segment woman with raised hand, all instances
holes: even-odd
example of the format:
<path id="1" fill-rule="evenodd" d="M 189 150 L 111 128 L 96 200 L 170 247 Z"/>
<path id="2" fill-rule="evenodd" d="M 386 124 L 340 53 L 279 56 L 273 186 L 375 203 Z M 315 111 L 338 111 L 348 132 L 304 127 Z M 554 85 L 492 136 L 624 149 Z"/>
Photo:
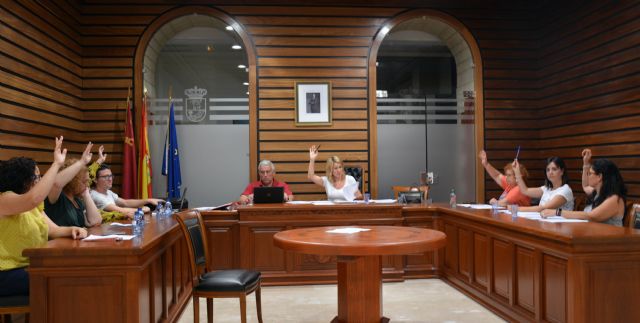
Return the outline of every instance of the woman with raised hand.
<path id="1" fill-rule="evenodd" d="M 491 204 L 496 204 L 500 206 L 505 206 L 513 204 L 516 204 L 520 206 L 530 206 L 531 202 L 531 198 L 521 192 L 516 180 L 512 163 L 507 163 L 504 168 L 504 174 L 500 172 L 496 169 L 488 162 L 486 153 L 483 149 L 479 154 L 479 157 L 483 166 L 487 172 L 498 185 L 504 190 L 498 199 L 493 198 L 488 202 Z M 528 173 L 524 165 L 520 164 L 519 166 L 523 181 L 528 177 Z"/>
<path id="2" fill-rule="evenodd" d="M 66 157 L 66 149 L 61 150 L 63 138 L 56 138 L 54 153 L 54 160 L 44 176 L 40 176 L 40 170 L 33 159 L 22 157 L 16 157 L 0 163 L 0 246 L 0 287 L 0 296 L 19 295 L 29 295 L 29 289 L 28 273 L 25 269 L 29 263 L 29 259 L 21 255 L 24 249 L 44 246 L 48 238 L 69 237 L 80 239 L 87 236 L 87 229 L 76 227 L 61 227 L 52 222 L 42 210 L 42 203 L 54 184 L 56 176 Z"/>
<path id="3" fill-rule="evenodd" d="M 588 204 L 583 211 L 564 210 L 549 208 L 541 212 L 543 217 L 558 215 L 568 218 L 581 219 L 619 226 L 623 225 L 622 221 L 625 213 L 626 197 L 627 190 L 618 168 L 614 163 L 607 159 L 597 159 L 591 163 L 591 152 L 589 148 L 582 151 L 583 161 L 582 185 L 588 199 Z"/>
<path id="4" fill-rule="evenodd" d="M 315 160 L 319 154 L 318 151 L 319 146 L 312 145 L 309 150 L 309 155 L 308 178 L 315 184 L 324 188 L 327 195 L 328 200 L 333 201 L 345 201 L 357 199 L 362 199 L 363 197 L 358 188 L 358 183 L 354 177 L 345 174 L 343 162 L 339 157 L 335 156 L 327 158 L 325 176 L 321 176 L 315 175 Z M 355 190 L 352 197 L 350 191 Z"/>
<path id="5" fill-rule="evenodd" d="M 554 209 L 573 210 L 574 200 L 572 191 L 568 183 L 568 176 L 564 161 L 559 157 L 549 157 L 546 162 L 546 171 L 545 184 L 539 187 L 529 188 L 524 181 L 522 172 L 518 160 L 514 160 L 512 165 L 515 173 L 516 181 L 521 192 L 526 195 L 533 198 L 540 198 L 540 205 L 520 208 L 521 211 L 534 211 L 539 212 L 545 209 Z"/>
<path id="6" fill-rule="evenodd" d="M 57 174 L 55 182 L 45 202 L 45 212 L 57 225 L 64 226 L 90 227 L 102 224 L 102 217 L 90 194 L 89 187 L 89 173 L 86 165 L 91 162 L 92 155 L 91 150 L 93 145 L 90 141 L 84 151 L 80 159 L 69 159 L 65 162 L 62 170 Z"/>

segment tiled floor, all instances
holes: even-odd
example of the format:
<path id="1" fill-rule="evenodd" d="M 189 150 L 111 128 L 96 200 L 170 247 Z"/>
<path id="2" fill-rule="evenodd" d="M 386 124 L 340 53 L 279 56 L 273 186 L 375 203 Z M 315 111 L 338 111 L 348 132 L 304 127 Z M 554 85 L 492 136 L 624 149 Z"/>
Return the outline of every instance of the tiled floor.
<path id="1" fill-rule="evenodd" d="M 384 283 L 383 288 L 383 312 L 385 316 L 390 318 L 392 323 L 401 322 L 405 323 L 442 322 L 505 322 L 499 317 L 445 283 L 437 279 L 426 279 L 422 280 L 410 280 L 400 283 Z M 312 285 L 308 286 L 262 287 L 263 322 L 268 323 L 328 323 L 335 315 L 337 311 L 337 290 L 335 285 Z M 239 303 L 237 299 L 215 299 L 214 304 L 214 323 L 240 322 L 239 311 Z M 255 298 L 252 293 L 247 302 L 248 322 L 258 322 L 256 317 Z M 178 322 L 184 323 L 193 322 L 193 310 L 191 301 Z M 206 306 L 205 299 L 200 299 L 200 322 L 206 322 Z"/>

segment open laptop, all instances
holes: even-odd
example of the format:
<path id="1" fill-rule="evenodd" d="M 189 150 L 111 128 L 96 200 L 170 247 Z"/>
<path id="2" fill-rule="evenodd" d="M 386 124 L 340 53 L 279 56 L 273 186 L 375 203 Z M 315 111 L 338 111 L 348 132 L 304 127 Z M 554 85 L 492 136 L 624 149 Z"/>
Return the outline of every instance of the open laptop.
<path id="1" fill-rule="evenodd" d="M 254 189 L 253 204 L 274 203 L 284 203 L 284 187 L 256 187 Z"/>

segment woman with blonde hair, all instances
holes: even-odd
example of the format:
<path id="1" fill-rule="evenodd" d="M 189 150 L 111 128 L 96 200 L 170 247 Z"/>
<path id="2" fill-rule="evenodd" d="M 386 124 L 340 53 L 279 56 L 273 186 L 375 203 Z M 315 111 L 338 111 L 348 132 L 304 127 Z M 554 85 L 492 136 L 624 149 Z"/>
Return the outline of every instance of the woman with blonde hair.
<path id="1" fill-rule="evenodd" d="M 342 160 L 336 156 L 332 156 L 327 159 L 325 176 L 321 176 L 315 175 L 315 160 L 318 156 L 318 146 L 312 145 L 309 150 L 309 155 L 308 178 L 315 184 L 324 188 L 327 195 L 328 200 L 333 201 L 347 201 L 357 199 L 362 199 L 362 195 L 358 188 L 358 183 L 354 177 L 345 174 L 344 167 Z"/>
<path id="2" fill-rule="evenodd" d="M 486 153 L 483 149 L 479 155 L 479 157 L 483 166 L 487 172 L 498 185 L 504 190 L 498 199 L 494 198 L 490 199 L 490 204 L 496 204 L 500 206 L 505 206 L 513 204 L 516 204 L 520 206 L 531 206 L 531 198 L 521 192 L 516 180 L 514 169 L 512 163 L 507 163 L 504 168 L 504 174 L 501 173 L 488 162 Z M 528 173 L 524 165 L 520 164 L 519 166 L 523 181 L 527 181 Z"/>

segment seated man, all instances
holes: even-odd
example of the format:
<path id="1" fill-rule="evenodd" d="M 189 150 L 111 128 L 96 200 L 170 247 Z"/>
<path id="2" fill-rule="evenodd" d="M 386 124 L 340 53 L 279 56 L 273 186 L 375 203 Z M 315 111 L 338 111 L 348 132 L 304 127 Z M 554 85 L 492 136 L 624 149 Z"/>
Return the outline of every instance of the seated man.
<path id="1" fill-rule="evenodd" d="M 271 161 L 267 160 L 262 160 L 258 166 L 258 171 L 260 179 L 261 180 L 250 183 L 245 189 L 241 195 L 239 199 L 239 204 L 247 204 L 253 201 L 253 196 L 254 188 L 259 187 L 284 187 L 284 201 L 293 201 L 293 195 L 288 185 L 284 182 L 280 182 L 274 179 L 275 173 L 275 166 Z"/>
<path id="2" fill-rule="evenodd" d="M 154 198 L 144 199 L 126 199 L 120 198 L 117 194 L 110 190 L 113 184 L 113 175 L 111 170 L 107 164 L 101 164 L 96 172 L 95 181 L 95 188 L 90 193 L 93 200 L 98 208 L 105 211 L 117 211 L 126 215 L 127 217 L 132 218 L 137 208 L 141 208 L 145 213 L 150 212 L 150 209 L 144 205 L 149 204 L 156 205 L 163 200 Z"/>

